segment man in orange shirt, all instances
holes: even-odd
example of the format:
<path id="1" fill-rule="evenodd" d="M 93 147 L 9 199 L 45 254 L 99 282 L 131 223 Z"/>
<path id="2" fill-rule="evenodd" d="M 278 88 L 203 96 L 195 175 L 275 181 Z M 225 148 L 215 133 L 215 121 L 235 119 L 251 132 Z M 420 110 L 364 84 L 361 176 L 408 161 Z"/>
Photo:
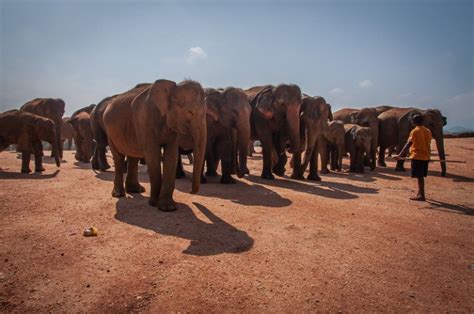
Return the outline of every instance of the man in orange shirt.
<path id="1" fill-rule="evenodd" d="M 411 166 L 411 176 L 418 179 L 418 193 L 416 197 L 409 198 L 412 200 L 419 201 L 425 201 L 425 190 L 424 177 L 426 177 L 428 173 L 428 165 L 430 158 L 430 144 L 432 139 L 432 135 L 430 130 L 422 125 L 423 123 L 423 119 L 422 115 L 417 114 L 413 116 L 412 121 L 415 127 L 410 134 L 407 142 L 397 158 L 405 156 L 408 148 L 410 152 Z"/>

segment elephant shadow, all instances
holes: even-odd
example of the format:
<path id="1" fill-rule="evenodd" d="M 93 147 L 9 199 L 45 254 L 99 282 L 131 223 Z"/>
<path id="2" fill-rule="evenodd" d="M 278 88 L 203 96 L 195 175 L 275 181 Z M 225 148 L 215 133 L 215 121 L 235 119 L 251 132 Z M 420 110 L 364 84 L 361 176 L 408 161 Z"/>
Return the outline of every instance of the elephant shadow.
<path id="1" fill-rule="evenodd" d="M 448 178 L 453 180 L 453 182 L 470 182 L 470 183 L 474 182 L 474 178 L 472 177 L 468 177 L 454 174 L 447 172 L 445 178 Z M 431 170 L 428 172 L 429 176 L 436 176 L 441 177 L 441 172 L 437 170 Z"/>
<path id="2" fill-rule="evenodd" d="M 209 219 L 210 223 L 200 220 L 189 206 L 182 203 L 178 203 L 178 209 L 174 212 L 162 212 L 148 205 L 147 199 L 138 194 L 131 198 L 120 198 L 116 205 L 116 213 L 115 218 L 120 221 L 146 229 L 151 230 L 159 234 L 190 240 L 190 245 L 182 252 L 189 255 L 204 256 L 216 255 L 226 253 L 240 253 L 248 251 L 253 247 L 254 241 L 245 231 L 236 228 L 217 216 L 209 209 L 204 205 L 194 202 L 193 203 L 196 208 Z"/>
<path id="3" fill-rule="evenodd" d="M 320 174 L 321 178 L 334 176 L 335 177 L 347 179 L 352 181 L 369 182 L 374 182 L 378 179 L 398 181 L 403 179 L 391 172 L 392 175 L 388 175 L 387 176 L 388 172 L 384 170 L 381 170 L 385 168 L 377 168 L 372 171 L 367 170 L 363 173 L 356 173 L 348 172 L 349 166 L 344 166 L 343 168 L 344 172 L 340 172 L 332 171 L 327 174 Z"/>
<path id="4" fill-rule="evenodd" d="M 200 196 L 230 200 L 231 202 L 247 206 L 283 207 L 291 205 L 292 201 L 279 195 L 278 193 L 259 184 L 254 184 L 252 185 L 248 184 L 243 180 L 237 180 L 236 185 L 225 185 L 214 181 L 218 179 L 208 178 L 208 183 L 202 184 L 199 193 Z M 185 193 L 189 192 L 191 181 L 183 182 L 184 180 L 176 180 L 176 189 Z"/>
<path id="5" fill-rule="evenodd" d="M 308 183 L 305 183 L 297 181 L 285 176 L 284 178 L 277 178 L 274 180 L 265 180 L 253 175 L 246 177 L 249 181 L 291 190 L 329 198 L 340 199 L 353 199 L 358 198 L 358 194 L 373 194 L 378 193 L 378 189 L 366 187 L 359 187 L 348 183 L 328 182 L 323 181 L 317 183 L 313 183 L 309 181 L 304 181 Z"/>
<path id="6" fill-rule="evenodd" d="M 58 169 L 53 172 L 53 173 L 49 174 L 35 173 L 37 172 L 30 173 L 12 172 L 8 172 L 0 171 L 0 179 L 4 179 L 9 180 L 14 179 L 12 180 L 19 179 L 35 179 L 33 180 L 40 179 L 50 179 L 56 177 L 60 170 Z"/>
<path id="7" fill-rule="evenodd" d="M 470 216 L 474 216 L 474 208 L 465 206 L 463 205 L 456 205 L 443 202 L 434 200 L 426 200 L 429 205 L 429 206 L 424 208 L 442 211 L 455 213 L 468 215 Z"/>

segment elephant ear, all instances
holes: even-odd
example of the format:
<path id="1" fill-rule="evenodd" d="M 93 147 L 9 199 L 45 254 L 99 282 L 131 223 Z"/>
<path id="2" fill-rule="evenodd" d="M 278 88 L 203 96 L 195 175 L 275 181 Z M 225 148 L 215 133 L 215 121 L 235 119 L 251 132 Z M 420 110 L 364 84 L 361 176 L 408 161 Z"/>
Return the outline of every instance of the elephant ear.
<path id="1" fill-rule="evenodd" d="M 358 129 L 355 125 L 351 130 L 350 133 L 353 141 L 356 142 L 357 139 Z"/>
<path id="2" fill-rule="evenodd" d="M 266 119 L 272 119 L 275 113 L 274 102 L 273 88 L 272 87 L 268 87 L 264 89 L 255 97 L 256 104 L 255 107 L 265 118 Z"/>
<path id="3" fill-rule="evenodd" d="M 206 105 L 207 109 L 207 114 L 212 117 L 215 121 L 219 121 L 220 119 L 220 104 L 222 96 L 221 92 L 219 90 L 211 89 L 206 89 L 205 92 L 205 96 L 204 101 Z"/>
<path id="4" fill-rule="evenodd" d="M 149 90 L 145 102 L 151 103 L 157 107 L 161 115 L 166 115 L 170 108 L 171 101 L 171 97 L 177 85 L 174 81 L 166 80 L 156 80 Z"/>

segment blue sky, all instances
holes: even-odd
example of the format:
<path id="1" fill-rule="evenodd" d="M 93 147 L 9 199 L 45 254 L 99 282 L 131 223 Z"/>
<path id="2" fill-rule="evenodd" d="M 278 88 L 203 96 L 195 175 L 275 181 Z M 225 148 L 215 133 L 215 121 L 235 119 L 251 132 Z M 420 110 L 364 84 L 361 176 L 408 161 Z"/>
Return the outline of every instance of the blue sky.
<path id="1" fill-rule="evenodd" d="M 448 118 L 448 127 L 458 125 L 474 129 L 473 36 L 473 1 L 348 1 L 115 1 L 111 0 L 83 1 L 0 0 L 0 111 L 18 107 L 34 97 L 59 97 L 66 100 L 66 114 L 105 97 L 125 90 L 140 82 L 151 82 L 162 77 L 178 81 L 187 78 L 198 80 L 206 87 L 248 87 L 260 84 L 297 83 L 307 94 L 324 96 L 335 108 L 360 107 L 384 104 L 425 108 L 439 108 Z"/>

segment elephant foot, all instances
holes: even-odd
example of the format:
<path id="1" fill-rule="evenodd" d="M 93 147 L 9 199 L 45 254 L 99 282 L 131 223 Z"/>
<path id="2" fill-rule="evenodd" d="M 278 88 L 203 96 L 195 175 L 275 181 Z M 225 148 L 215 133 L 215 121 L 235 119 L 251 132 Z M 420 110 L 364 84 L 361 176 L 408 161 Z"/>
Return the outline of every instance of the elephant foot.
<path id="1" fill-rule="evenodd" d="M 23 169 L 21 169 L 21 173 L 28 173 L 32 172 L 31 169 L 27 168 Z"/>
<path id="2" fill-rule="evenodd" d="M 206 178 L 203 176 L 201 176 L 200 183 L 202 184 L 206 184 L 208 182 Z"/>
<path id="3" fill-rule="evenodd" d="M 172 200 L 168 200 L 166 201 L 159 201 L 157 206 L 160 211 L 164 211 L 168 212 L 171 211 L 175 211 L 177 208 L 176 203 Z"/>
<path id="4" fill-rule="evenodd" d="M 395 169 L 395 171 L 400 172 L 404 172 L 407 170 L 402 166 L 397 166 Z"/>
<path id="5" fill-rule="evenodd" d="M 446 171 L 442 171 L 441 175 L 442 177 L 446 177 Z"/>
<path id="6" fill-rule="evenodd" d="M 145 188 L 139 184 L 137 183 L 133 184 L 126 184 L 125 189 L 127 193 L 141 193 L 145 192 Z"/>
<path id="7" fill-rule="evenodd" d="M 158 200 L 156 198 L 152 198 L 150 197 L 149 201 L 148 199 L 148 204 L 153 207 L 157 207 L 158 203 Z"/>
<path id="8" fill-rule="evenodd" d="M 35 169 L 35 172 L 41 172 L 45 171 L 45 168 L 43 167 L 39 167 Z"/>
<path id="9" fill-rule="evenodd" d="M 123 187 L 115 188 L 115 186 L 112 192 L 112 196 L 117 198 L 125 196 L 125 191 Z"/>
<path id="10" fill-rule="evenodd" d="M 323 174 L 328 174 L 329 172 L 330 171 L 326 168 L 322 168 L 320 172 Z M 333 172 L 335 169 L 332 168 Z"/>
<path id="11" fill-rule="evenodd" d="M 285 169 L 274 169 L 273 172 L 274 173 L 278 176 L 280 177 L 284 177 L 285 173 Z"/>
<path id="12" fill-rule="evenodd" d="M 271 174 L 266 173 L 262 173 L 261 178 L 269 180 L 273 180 L 275 179 L 274 175 L 270 173 Z"/>
<path id="13" fill-rule="evenodd" d="M 236 180 L 230 176 L 226 176 L 224 177 L 225 176 L 221 177 L 220 182 L 222 184 L 235 184 L 236 182 Z"/>
<path id="14" fill-rule="evenodd" d="M 209 170 L 205 172 L 206 176 L 211 177 L 217 177 L 218 175 L 216 171 L 209 171 Z"/>
<path id="15" fill-rule="evenodd" d="M 312 173 L 308 175 L 307 179 L 311 181 L 321 181 L 321 179 L 316 173 Z"/>
<path id="16" fill-rule="evenodd" d="M 250 172 L 248 168 L 246 167 L 244 171 L 245 174 L 250 174 Z"/>
<path id="17" fill-rule="evenodd" d="M 300 173 L 293 173 L 291 176 L 292 179 L 299 180 L 304 180 L 304 176 Z"/>
<path id="18" fill-rule="evenodd" d="M 381 167 L 387 167 L 386 163 L 382 161 L 378 161 L 377 165 Z"/>

